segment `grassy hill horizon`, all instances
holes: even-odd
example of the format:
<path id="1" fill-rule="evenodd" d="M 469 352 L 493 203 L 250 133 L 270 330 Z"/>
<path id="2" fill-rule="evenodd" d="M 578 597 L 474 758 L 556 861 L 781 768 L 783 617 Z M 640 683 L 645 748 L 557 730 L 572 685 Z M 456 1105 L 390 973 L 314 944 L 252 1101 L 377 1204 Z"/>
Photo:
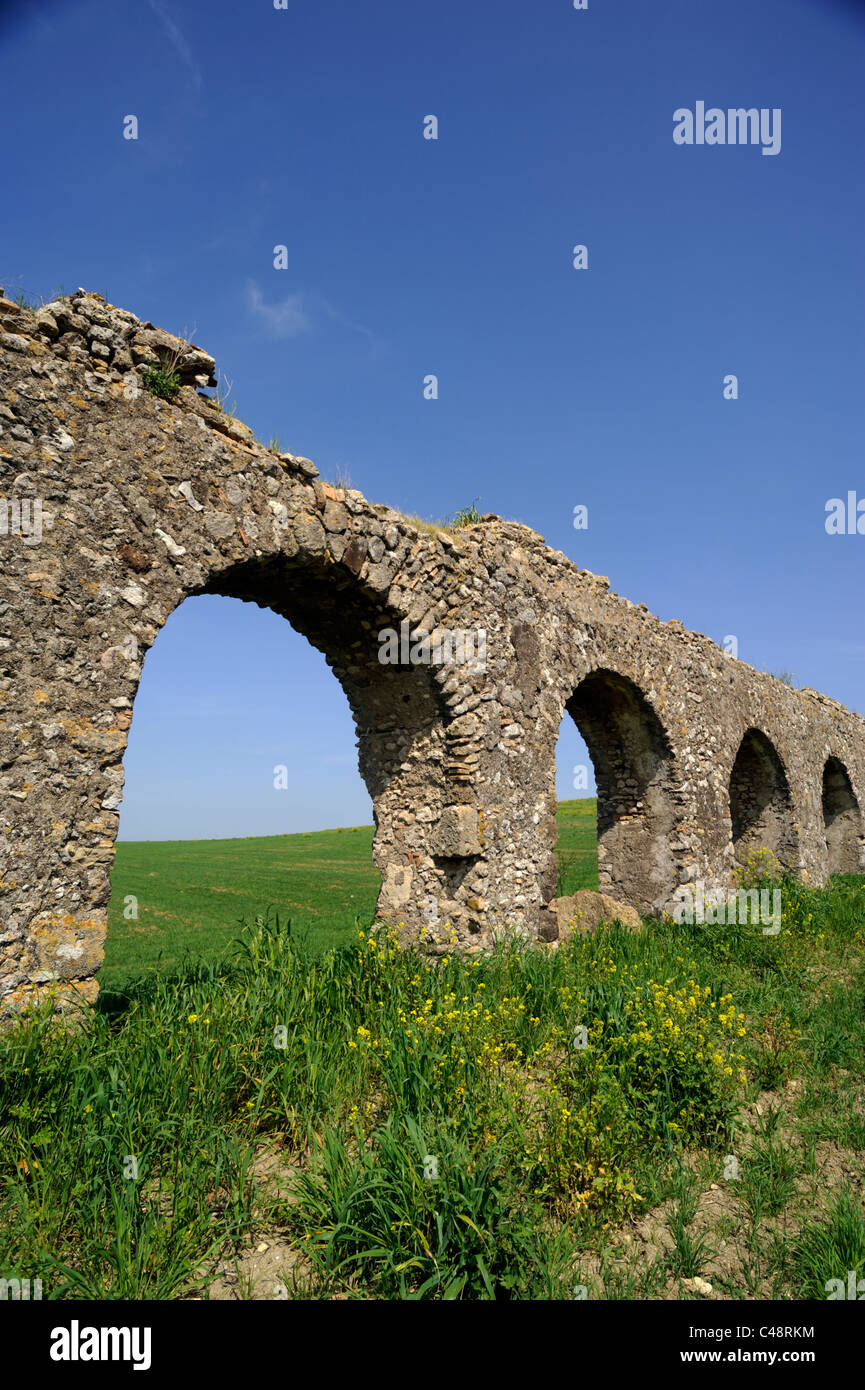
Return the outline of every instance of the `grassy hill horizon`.
<path id="1" fill-rule="evenodd" d="M 112 872 L 105 963 L 98 977 L 103 988 L 119 990 L 135 975 L 178 968 L 187 953 L 212 959 L 238 934 L 240 924 L 268 910 L 291 922 L 293 931 L 305 936 L 310 947 L 318 952 L 347 943 L 357 922 L 368 924 L 374 915 L 380 880 L 372 859 L 373 825 L 286 834 L 212 839 L 118 841 Z M 557 854 L 562 892 L 597 886 L 596 827 L 596 797 L 559 802 Z"/>

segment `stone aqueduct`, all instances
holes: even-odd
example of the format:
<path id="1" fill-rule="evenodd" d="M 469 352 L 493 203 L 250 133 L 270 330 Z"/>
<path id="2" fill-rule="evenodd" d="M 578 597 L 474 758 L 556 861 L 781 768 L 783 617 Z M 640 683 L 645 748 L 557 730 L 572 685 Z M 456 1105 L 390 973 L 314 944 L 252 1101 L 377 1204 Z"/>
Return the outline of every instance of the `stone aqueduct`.
<path id="1" fill-rule="evenodd" d="M 282 614 L 322 652 L 348 697 L 357 729 L 360 770 L 375 805 L 374 859 L 382 878 L 378 915 L 442 951 L 455 933 L 461 947 L 486 946 L 500 929 L 549 940 L 555 933 L 555 747 L 563 715 L 571 714 L 590 748 L 597 777 L 600 888 L 645 911 L 662 912 L 684 883 L 729 887 L 736 863 L 753 846 L 768 846 L 785 865 L 817 882 L 864 863 L 865 719 L 814 691 L 795 690 L 725 655 L 713 642 L 610 592 L 608 581 L 576 567 L 532 530 L 491 516 L 457 533 L 421 531 L 399 513 L 322 482 L 309 460 L 272 453 L 195 390 L 215 383 L 210 356 L 81 290 L 34 313 L 0 297 L 0 493 L 6 499 L 0 577 L 0 905 L 0 1013 L 9 1014 L 50 987 L 64 999 L 96 997 L 123 776 L 122 760 L 144 656 L 171 612 L 189 595 L 214 592 L 251 601 Z M 412 632 L 485 632 L 486 662 L 381 663 L 378 633 L 407 621 Z M 170 403 L 142 389 L 142 366 L 173 364 L 184 386 Z M 32 526 L 40 499 L 42 540 Z"/>

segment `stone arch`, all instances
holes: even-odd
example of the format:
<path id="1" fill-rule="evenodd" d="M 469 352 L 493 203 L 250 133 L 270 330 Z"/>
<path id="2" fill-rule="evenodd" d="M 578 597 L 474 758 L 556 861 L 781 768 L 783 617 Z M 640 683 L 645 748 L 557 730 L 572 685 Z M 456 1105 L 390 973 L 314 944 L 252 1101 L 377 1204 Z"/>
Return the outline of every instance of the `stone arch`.
<path id="1" fill-rule="evenodd" d="M 863 839 L 861 811 L 846 768 L 839 758 L 830 755 L 824 766 L 822 781 L 822 809 L 827 850 L 827 870 L 829 874 L 861 872 Z"/>
<path id="2" fill-rule="evenodd" d="M 781 758 L 771 740 L 757 727 L 749 727 L 742 737 L 730 775 L 729 798 L 734 865 L 743 866 L 750 851 L 768 849 L 784 868 L 795 868 L 798 850 L 798 837 L 794 820 L 793 804 L 787 775 Z"/>
<path id="3" fill-rule="evenodd" d="M 189 594 L 222 592 L 276 609 L 325 654 L 348 696 L 358 731 L 360 769 L 376 804 L 376 862 L 384 877 L 379 911 L 428 943 L 430 917 L 443 923 L 435 948 L 485 948 L 500 929 L 533 939 L 550 925 L 543 908 L 555 892 L 555 735 L 566 700 L 600 773 L 602 886 L 644 908 L 666 907 L 679 883 L 728 879 L 732 852 L 765 843 L 790 867 L 824 881 L 828 840 L 819 812 L 816 749 L 834 749 L 857 789 L 865 784 L 865 722 L 813 690 L 796 690 L 727 656 L 708 638 L 657 618 L 546 545 L 538 532 L 487 513 L 472 527 L 425 530 L 404 514 L 322 481 L 308 458 L 273 452 L 196 390 L 215 383 L 215 362 L 210 355 L 84 290 L 33 313 L 0 292 L 0 371 L 5 412 L 0 457 L 9 495 L 2 503 L 3 564 L 0 569 L 0 1019 L 59 983 L 76 999 L 95 999 L 126 742 L 141 662 L 169 613 Z M 487 633 L 480 672 L 454 658 L 437 667 L 377 663 L 375 628 L 422 629 Z M 181 384 L 170 402 L 148 390 L 142 365 L 171 367 Z M 743 724 L 741 710 L 768 710 L 784 750 L 784 766 L 764 733 Z M 827 796 L 831 836 L 853 815 L 830 772 Z"/>
<path id="4" fill-rule="evenodd" d="M 375 829 L 372 858 L 381 876 L 377 915 L 392 918 L 423 892 L 418 850 L 424 845 L 432 807 L 443 798 L 446 707 L 430 665 L 382 662 L 380 634 L 399 631 L 401 617 L 351 573 L 314 554 L 300 552 L 294 555 L 279 553 L 229 565 L 193 592 L 236 598 L 275 611 L 321 652 L 347 697 L 357 734 L 359 772 L 372 800 Z M 432 881 L 426 886 L 431 894 L 440 892 Z"/>
<path id="5" fill-rule="evenodd" d="M 599 889 L 644 911 L 660 910 L 671 896 L 679 877 L 673 844 L 678 816 L 677 784 L 671 743 L 656 711 L 635 682 L 609 669 L 596 669 L 581 681 L 565 706 L 584 739 L 593 762 L 597 786 L 598 872 Z"/>

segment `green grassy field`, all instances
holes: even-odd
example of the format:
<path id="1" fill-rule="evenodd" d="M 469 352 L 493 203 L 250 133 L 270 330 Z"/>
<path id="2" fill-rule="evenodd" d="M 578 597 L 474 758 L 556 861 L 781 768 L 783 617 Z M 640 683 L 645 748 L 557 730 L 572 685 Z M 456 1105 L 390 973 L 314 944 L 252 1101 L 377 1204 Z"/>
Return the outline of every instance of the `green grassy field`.
<path id="1" fill-rule="evenodd" d="M 865 884 L 850 877 L 819 890 L 784 880 L 782 931 L 767 937 L 758 927 L 647 922 L 641 934 L 604 926 L 555 949 L 509 944 L 481 957 L 432 960 L 357 930 L 336 950 L 311 952 L 274 922 L 250 922 L 232 950 L 139 980 L 67 1029 L 38 1014 L 0 1037 L 0 1278 L 41 1278 L 44 1299 L 320 1298 L 503 1299 L 701 1299 L 826 1299 L 830 1281 L 865 1277 L 865 1107 Z"/>
<path id="2" fill-rule="evenodd" d="M 379 879 L 371 858 L 373 827 L 367 826 L 302 834 L 244 839 L 118 843 L 113 870 L 105 965 L 100 975 L 100 984 L 115 989 L 132 974 L 177 966 L 186 952 L 205 957 L 217 956 L 238 933 L 239 923 L 269 909 L 287 921 L 318 951 L 344 943 L 351 936 L 355 919 L 368 924 L 374 914 Z M 124 918 L 124 902 L 129 894 L 137 899 L 138 919 Z"/>
<path id="3" fill-rule="evenodd" d="M 781 888 L 781 932 L 765 936 L 758 926 L 645 922 L 639 934 L 610 925 L 552 948 L 506 943 L 483 955 L 431 960 L 359 925 L 372 916 L 376 889 L 368 827 L 270 839 L 119 846 L 101 1003 L 67 1030 L 43 1009 L 0 1038 L 0 1278 L 41 1278 L 46 1299 L 432 1298 L 437 1299 L 825 1299 L 832 1281 L 865 1278 L 865 880 L 850 875 L 817 890 L 758 866 L 750 883 Z M 559 807 L 560 888 L 569 891 L 596 882 L 595 803 L 583 800 Z M 140 900 L 137 922 L 121 915 L 128 893 Z"/>
<path id="4" fill-rule="evenodd" d="M 565 896 L 584 888 L 597 889 L 597 805 L 595 797 L 559 802 L 557 810 L 557 822 L 558 832 L 556 852 L 559 872 L 558 895 Z"/>
<path id="5" fill-rule="evenodd" d="M 238 933 L 239 923 L 269 909 L 292 924 L 314 953 L 349 941 L 356 921 L 367 926 L 373 918 L 379 882 L 371 857 L 373 826 L 363 826 L 292 835 L 221 840 L 118 843 L 113 871 L 105 965 L 99 976 L 101 986 L 111 990 L 122 989 L 132 976 L 153 970 L 177 967 L 186 952 L 205 957 L 217 956 Z M 560 879 L 565 892 L 597 885 L 596 801 L 588 799 L 561 803 L 558 810 Z M 124 917 L 124 903 L 129 894 L 137 899 L 138 918 Z"/>

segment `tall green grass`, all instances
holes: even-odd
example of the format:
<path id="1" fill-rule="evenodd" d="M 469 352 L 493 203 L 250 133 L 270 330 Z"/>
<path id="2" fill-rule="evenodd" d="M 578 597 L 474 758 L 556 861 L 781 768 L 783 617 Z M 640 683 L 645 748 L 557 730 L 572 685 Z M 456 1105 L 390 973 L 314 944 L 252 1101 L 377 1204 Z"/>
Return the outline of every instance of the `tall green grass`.
<path id="1" fill-rule="evenodd" d="M 752 928 L 650 924 L 642 936 L 607 927 L 560 950 L 502 948 L 489 956 L 432 961 L 364 933 L 334 951 L 311 950 L 276 916 L 255 920 L 220 957 L 140 979 L 68 1028 L 37 1014 L 0 1040 L 0 1277 L 42 1278 L 45 1297 L 165 1299 L 207 1288 L 207 1259 L 235 1251 L 254 1228 L 278 1229 L 306 1254 L 309 1290 L 372 1297 L 503 1298 L 571 1297 L 573 1259 L 609 1224 L 643 1212 L 663 1197 L 688 1148 L 723 1155 L 737 1107 L 757 1092 L 767 1067 L 781 1079 L 796 1071 L 805 1077 L 804 1120 L 851 1139 L 849 1108 L 834 1129 L 817 1103 L 840 1064 L 860 1077 L 865 1058 L 861 1012 L 865 891 L 851 878 L 820 892 L 786 884 L 784 928 L 775 938 Z M 748 1197 L 756 1209 L 778 1210 L 790 1177 L 767 1145 Z M 294 1174 L 287 1198 L 268 1196 L 256 1175 L 255 1159 L 267 1145 Z"/>

